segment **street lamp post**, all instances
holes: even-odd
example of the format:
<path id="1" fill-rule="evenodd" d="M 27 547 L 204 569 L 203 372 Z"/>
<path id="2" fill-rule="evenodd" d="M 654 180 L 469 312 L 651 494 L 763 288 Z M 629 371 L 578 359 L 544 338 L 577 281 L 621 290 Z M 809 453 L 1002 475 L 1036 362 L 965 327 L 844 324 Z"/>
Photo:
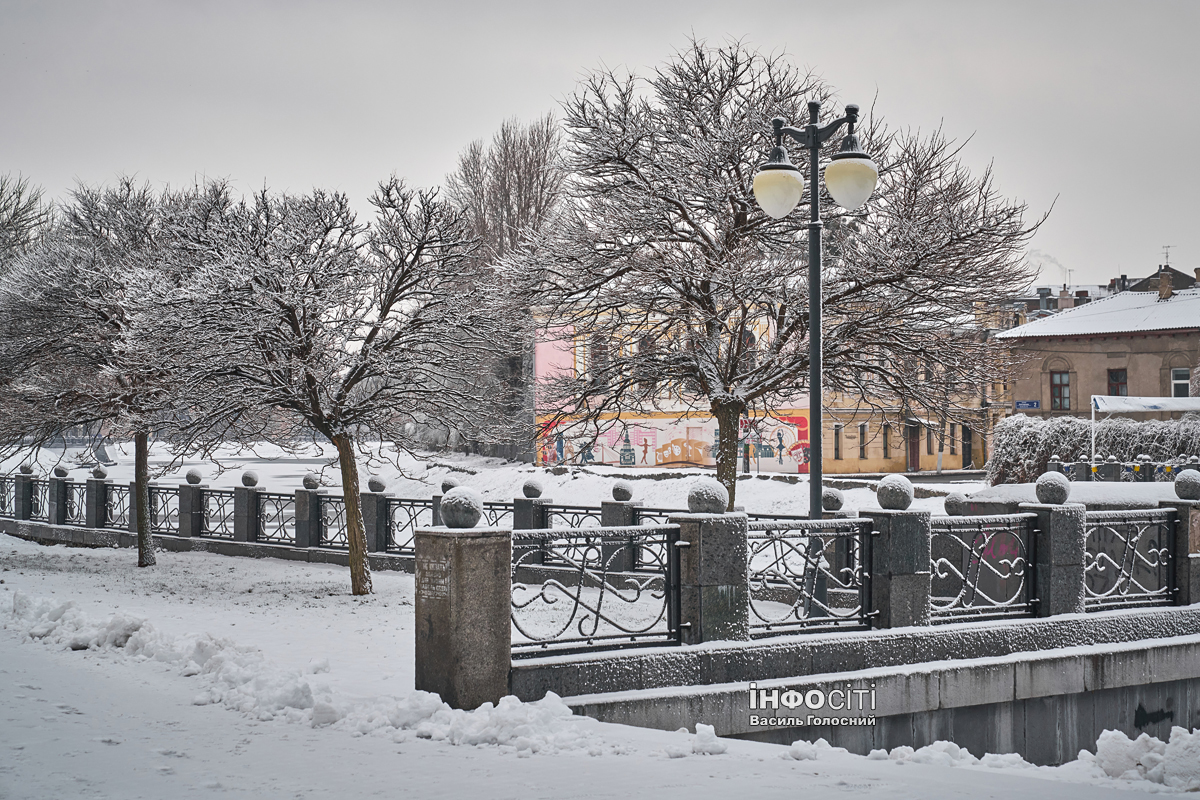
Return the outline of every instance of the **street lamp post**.
<path id="1" fill-rule="evenodd" d="M 809 316 L 810 402 L 809 431 L 810 519 L 822 519 L 822 499 L 822 436 L 821 249 L 822 223 L 820 218 L 818 177 L 820 148 L 846 123 L 849 130 L 825 171 L 825 184 L 832 198 L 841 206 L 850 210 L 860 207 L 874 190 L 878 176 L 877 167 L 860 148 L 854 131 L 859 109 L 857 105 L 846 105 L 845 115 L 823 126 L 819 125 L 820 102 L 808 102 L 810 121 L 803 129 L 787 127 L 784 119 L 777 117 L 772 120 L 775 143 L 767 162 L 760 167 L 754 178 L 753 191 L 760 206 L 771 218 L 782 219 L 793 210 L 803 195 L 804 181 L 797 167 L 792 164 L 782 143 L 785 134 L 809 151 L 811 187 L 809 208 L 808 247 L 810 302 Z"/>

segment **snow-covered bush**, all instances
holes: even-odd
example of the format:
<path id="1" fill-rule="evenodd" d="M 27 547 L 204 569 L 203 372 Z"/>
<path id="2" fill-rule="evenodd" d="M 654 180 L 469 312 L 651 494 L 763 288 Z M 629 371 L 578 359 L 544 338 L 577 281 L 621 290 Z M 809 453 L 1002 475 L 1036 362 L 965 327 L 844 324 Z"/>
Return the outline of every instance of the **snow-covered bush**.
<path id="1" fill-rule="evenodd" d="M 1052 456 L 1058 454 L 1063 462 L 1089 460 L 1091 452 L 1091 423 L 1089 419 L 1066 417 L 1042 419 L 1019 414 L 999 422 L 994 430 L 992 453 L 988 463 L 988 479 L 991 484 L 1032 482 L 1045 471 Z M 1096 452 L 1123 462 L 1131 462 L 1143 454 L 1158 462 L 1174 461 L 1182 454 L 1200 454 L 1200 415 L 1188 414 L 1177 420 L 1153 420 L 1139 421 L 1126 418 L 1110 418 L 1097 423 Z"/>

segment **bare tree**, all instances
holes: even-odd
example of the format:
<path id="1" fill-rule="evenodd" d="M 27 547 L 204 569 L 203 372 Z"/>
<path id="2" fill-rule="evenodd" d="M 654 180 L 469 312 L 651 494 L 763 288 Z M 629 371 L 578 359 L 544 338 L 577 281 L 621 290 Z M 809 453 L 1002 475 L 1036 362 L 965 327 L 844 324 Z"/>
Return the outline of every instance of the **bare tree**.
<path id="1" fill-rule="evenodd" d="M 356 455 L 379 456 L 368 447 L 376 441 L 402 448 L 418 445 L 419 430 L 468 428 L 479 421 L 460 412 L 477 393 L 492 393 L 472 379 L 480 361 L 510 346 L 496 320 L 486 277 L 472 268 L 471 239 L 459 212 L 429 191 L 415 191 L 394 179 L 381 185 L 372 200 L 377 216 L 370 227 L 358 223 L 344 196 L 317 191 L 305 196 L 258 194 L 251 203 L 236 205 L 180 237 L 190 242 L 180 253 L 196 263 L 191 283 L 161 298 L 159 310 L 141 320 L 157 350 L 190 351 L 190 364 L 181 376 L 179 393 L 195 418 L 224 424 L 191 430 L 187 418 L 180 421 L 180 435 L 191 449 L 209 450 L 223 440 L 263 438 L 285 444 L 318 436 L 336 447 L 344 492 L 353 594 L 372 592 L 360 501 Z"/>
<path id="2" fill-rule="evenodd" d="M 2 174 L 0 178 L 0 266 L 27 250 L 30 245 L 47 227 L 51 218 L 51 207 L 44 202 L 42 190 L 38 187 L 31 185 L 28 179 L 20 176 L 14 178 L 9 174 Z"/>
<path id="3" fill-rule="evenodd" d="M 739 420 L 750 411 L 764 416 L 808 389 L 808 313 L 806 213 L 774 221 L 756 207 L 750 183 L 769 146 L 770 117 L 798 120 L 808 101 L 829 101 L 833 91 L 816 77 L 799 73 L 781 57 L 759 55 L 736 43 L 714 49 L 696 41 L 644 81 L 606 69 L 593 73 L 564 104 L 570 188 L 563 212 L 527 250 L 507 262 L 512 275 L 524 276 L 551 326 L 567 330 L 574 341 L 607 341 L 606 353 L 576 373 L 551 377 L 538 388 L 558 430 L 592 431 L 621 424 L 622 414 L 679 409 L 711 413 L 719 423 L 717 472 L 734 506 Z M 988 172 L 975 177 L 959 163 L 959 148 L 940 134 L 892 134 L 873 116 L 856 133 L 881 168 L 880 187 L 864 209 L 851 213 L 837 209 L 825 194 L 809 191 L 803 202 L 821 202 L 827 224 L 824 352 L 828 391 L 868 407 L 940 407 L 949 395 L 952 418 L 962 389 L 994 374 L 999 356 L 972 323 L 977 304 L 998 302 L 1032 278 L 1020 264 L 1020 251 L 1036 226 L 1023 225 L 1024 206 L 999 196 Z"/>

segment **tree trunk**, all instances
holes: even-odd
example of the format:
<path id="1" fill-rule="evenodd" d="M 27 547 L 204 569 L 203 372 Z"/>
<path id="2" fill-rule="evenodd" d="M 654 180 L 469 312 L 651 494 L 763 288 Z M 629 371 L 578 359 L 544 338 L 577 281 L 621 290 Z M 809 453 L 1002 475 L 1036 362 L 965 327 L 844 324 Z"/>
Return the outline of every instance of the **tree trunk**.
<path id="1" fill-rule="evenodd" d="M 719 432 L 719 446 L 716 458 L 717 472 L 717 480 L 727 488 L 729 498 L 727 510 L 731 512 L 734 508 L 737 479 L 739 432 L 740 419 L 745 405 L 735 403 L 718 405 L 714 403 L 711 411 L 717 420 Z"/>
<path id="2" fill-rule="evenodd" d="M 352 595 L 367 595 L 373 592 L 369 565 L 367 558 L 367 544 L 360 500 L 358 474 L 353 442 L 348 433 L 338 433 L 331 438 L 338 452 L 345 503 L 346 522 L 352 589 Z"/>
<path id="3" fill-rule="evenodd" d="M 151 518 L 149 494 L 148 432 L 139 432 L 134 435 L 135 447 L 135 502 L 137 527 L 138 567 L 152 566 L 156 564 L 151 527 Z"/>

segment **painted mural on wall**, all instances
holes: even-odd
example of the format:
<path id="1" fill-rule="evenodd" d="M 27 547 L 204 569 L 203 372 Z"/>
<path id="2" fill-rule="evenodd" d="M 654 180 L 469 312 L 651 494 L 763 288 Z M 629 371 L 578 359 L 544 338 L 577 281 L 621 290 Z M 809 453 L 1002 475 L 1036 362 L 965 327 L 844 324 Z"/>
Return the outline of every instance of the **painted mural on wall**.
<path id="1" fill-rule="evenodd" d="M 708 418 L 688 418 L 636 419 L 623 425 L 619 423 L 604 431 L 592 442 L 580 434 L 565 435 L 555 430 L 548 431 L 539 439 L 536 451 L 538 463 L 542 465 L 579 465 L 598 464 L 635 467 L 713 466 L 720 438 L 716 419 Z M 808 411 L 790 411 L 781 415 L 753 420 L 745 419 L 739 433 L 739 453 L 742 468 L 752 471 L 807 474 L 809 460 Z"/>

